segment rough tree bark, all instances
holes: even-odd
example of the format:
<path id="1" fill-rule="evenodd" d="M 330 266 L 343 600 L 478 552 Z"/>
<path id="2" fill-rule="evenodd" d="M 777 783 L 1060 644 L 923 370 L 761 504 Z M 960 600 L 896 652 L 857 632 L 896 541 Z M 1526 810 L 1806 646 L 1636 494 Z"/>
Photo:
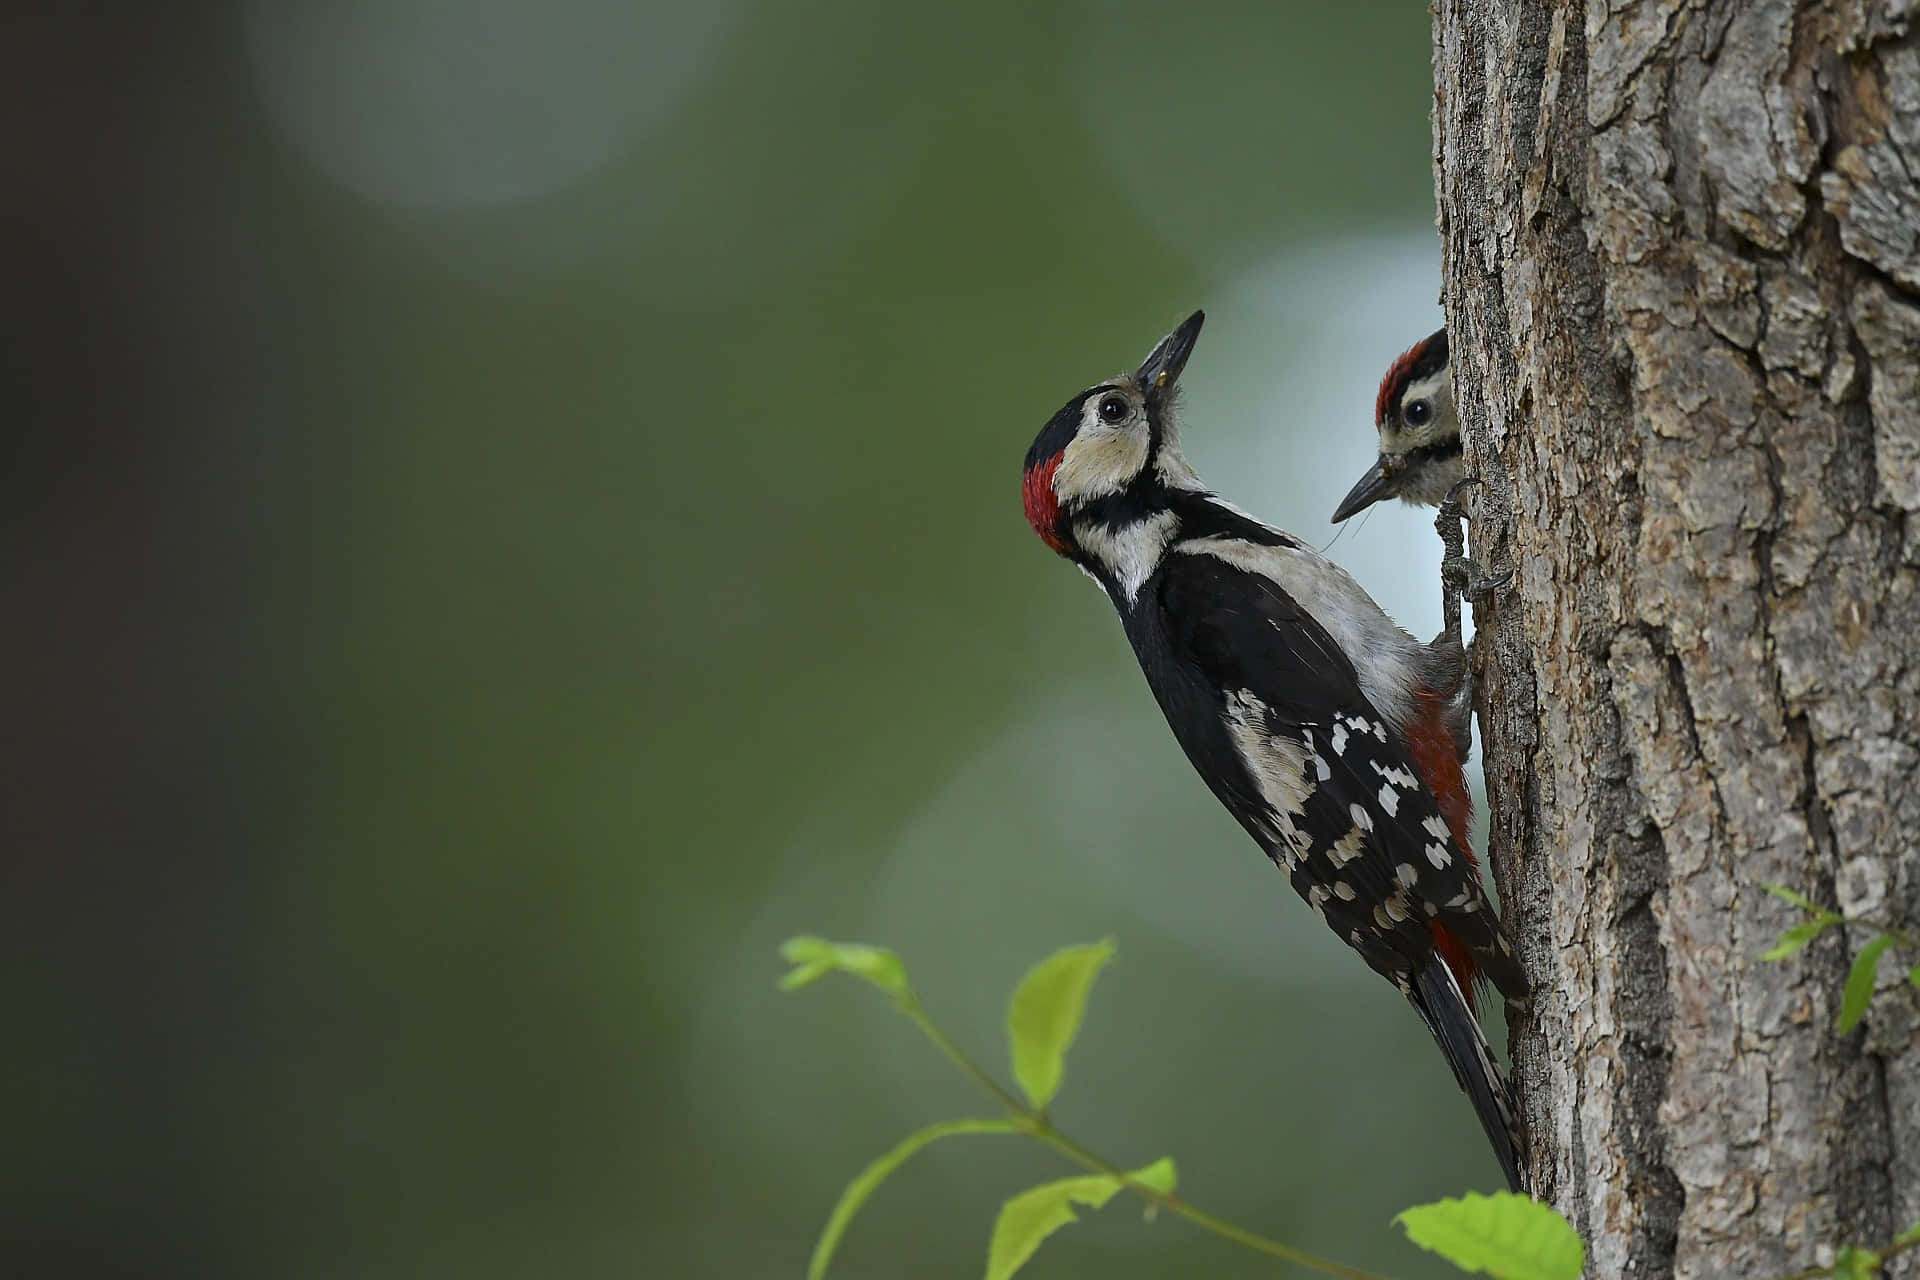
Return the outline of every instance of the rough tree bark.
<path id="1" fill-rule="evenodd" d="M 1895 951 L 1862 1031 L 1834 1030 L 1844 973 L 1870 932 L 1837 931 L 1785 964 L 1756 958 L 1797 915 L 1758 887 L 1771 880 L 1912 929 L 1920 912 L 1920 189 L 1920 19 L 1911 0 L 1589 0 L 1441 0 L 1436 19 L 1436 144 L 1454 373 L 1467 436 L 1476 554 L 1515 582 L 1478 611 L 1482 719 L 1497 878 L 1539 994 L 1513 1024 L 1514 1056 L 1538 1185 L 1584 1234 L 1594 1276 L 1764 1277 L 1831 1260 L 1835 1244 L 1879 1244 L 1920 1218 L 1920 1015 Z M 1911 1253 L 1891 1273 L 1920 1277 Z"/>

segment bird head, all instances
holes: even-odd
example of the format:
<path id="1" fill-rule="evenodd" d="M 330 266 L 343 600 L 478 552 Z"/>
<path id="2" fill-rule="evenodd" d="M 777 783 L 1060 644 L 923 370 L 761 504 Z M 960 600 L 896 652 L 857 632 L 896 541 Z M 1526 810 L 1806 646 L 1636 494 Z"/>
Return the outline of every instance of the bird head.
<path id="1" fill-rule="evenodd" d="M 1068 401 L 1043 427 L 1027 454 L 1023 474 L 1023 497 L 1027 518 L 1042 540 L 1062 555 L 1079 558 L 1073 520 L 1101 505 L 1150 509 L 1159 489 L 1200 489 L 1199 480 L 1180 454 L 1175 404 L 1178 381 L 1205 319 L 1198 310 L 1155 346 L 1137 370 L 1086 389 Z"/>
<path id="2" fill-rule="evenodd" d="M 1382 500 L 1395 497 L 1417 505 L 1437 505 L 1463 474 L 1462 446 L 1449 377 L 1449 345 L 1446 331 L 1442 328 L 1399 356 L 1383 377 L 1376 400 L 1377 459 L 1337 506 L 1331 520 L 1338 523 Z"/>

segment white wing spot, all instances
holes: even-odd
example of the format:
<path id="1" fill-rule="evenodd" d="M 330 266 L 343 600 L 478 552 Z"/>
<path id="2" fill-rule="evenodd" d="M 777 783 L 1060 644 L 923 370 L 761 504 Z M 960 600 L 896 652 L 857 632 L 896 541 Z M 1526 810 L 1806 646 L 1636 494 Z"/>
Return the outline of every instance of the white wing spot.
<path id="1" fill-rule="evenodd" d="M 1330 768 L 1325 758 L 1318 754 L 1313 754 L 1310 759 L 1315 767 L 1318 781 L 1323 782 L 1330 780 L 1331 774 Z"/>
<path id="2" fill-rule="evenodd" d="M 1350 884 L 1343 880 L 1335 880 L 1331 887 L 1334 895 L 1343 901 L 1354 901 L 1356 893 Z"/>
<path id="3" fill-rule="evenodd" d="M 1356 827 L 1368 831 L 1372 830 L 1373 824 L 1372 818 L 1360 804 L 1356 803 L 1350 805 L 1350 816 Z"/>
<path id="4" fill-rule="evenodd" d="M 1290 868 L 1299 862 L 1303 840 L 1296 821 L 1314 790 L 1307 764 L 1308 746 L 1301 741 L 1267 732 L 1271 711 L 1249 690 L 1237 690 L 1226 694 L 1223 708 L 1225 723 L 1237 752 L 1256 785 L 1268 811 L 1266 823 L 1275 833 L 1280 847 L 1268 851 Z"/>
<path id="5" fill-rule="evenodd" d="M 1445 869 L 1451 862 L 1451 856 L 1445 845 L 1440 843 L 1428 843 L 1425 848 L 1426 856 L 1436 869 Z"/>
<path id="6" fill-rule="evenodd" d="M 1343 836 L 1329 849 L 1328 856 L 1330 862 L 1336 867 L 1344 866 L 1358 856 L 1365 846 L 1366 833 L 1358 828 L 1353 828 Z"/>
<path id="7" fill-rule="evenodd" d="M 1396 816 L 1399 796 L 1390 782 L 1382 786 L 1378 798 L 1381 806 L 1389 817 Z"/>
<path id="8" fill-rule="evenodd" d="M 1417 786 L 1417 780 L 1411 772 L 1400 766 L 1388 766 L 1373 760 L 1372 766 L 1387 782 L 1403 789 L 1412 790 Z"/>
<path id="9" fill-rule="evenodd" d="M 1343 755 L 1348 736 L 1347 727 L 1336 719 L 1331 736 L 1332 749 L 1335 755 Z"/>
<path id="10" fill-rule="evenodd" d="M 1439 840 L 1444 841 L 1450 839 L 1450 831 L 1444 819 L 1436 814 L 1431 814 L 1424 818 L 1422 824 L 1427 833 Z"/>
<path id="11" fill-rule="evenodd" d="M 1396 869 L 1396 876 L 1403 885 L 1411 887 L 1418 882 L 1419 874 L 1417 867 L 1411 863 L 1400 863 Z"/>

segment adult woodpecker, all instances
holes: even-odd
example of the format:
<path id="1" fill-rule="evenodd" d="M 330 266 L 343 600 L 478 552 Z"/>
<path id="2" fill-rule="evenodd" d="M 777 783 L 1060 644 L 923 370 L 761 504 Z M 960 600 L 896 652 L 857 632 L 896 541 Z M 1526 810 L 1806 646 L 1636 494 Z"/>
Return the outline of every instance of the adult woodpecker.
<path id="1" fill-rule="evenodd" d="M 1459 645 L 1423 645 L 1395 624 L 1352 578 L 1301 540 L 1249 516 L 1210 493 L 1181 454 L 1174 392 L 1205 317 L 1198 311 L 1154 348 L 1137 372 L 1095 385 L 1070 399 L 1042 428 L 1024 462 L 1025 514 L 1044 543 L 1088 573 L 1108 595 L 1172 732 L 1203 780 L 1335 933 L 1408 997 L 1437 1041 L 1487 1133 L 1510 1187 L 1524 1189 L 1510 1097 L 1474 1014 L 1475 983 L 1486 979 L 1509 998 L 1524 999 L 1528 986 L 1480 884 L 1468 834 L 1469 798 L 1446 711 L 1464 675 Z"/>
<path id="2" fill-rule="evenodd" d="M 1442 328 L 1401 354 L 1388 369 L 1376 396 L 1375 425 L 1380 448 L 1376 461 L 1340 502 L 1331 518 L 1336 524 L 1385 499 L 1398 498 L 1413 505 L 1440 506 L 1464 478 L 1463 448 L 1449 378 L 1449 348 L 1446 330 Z"/>

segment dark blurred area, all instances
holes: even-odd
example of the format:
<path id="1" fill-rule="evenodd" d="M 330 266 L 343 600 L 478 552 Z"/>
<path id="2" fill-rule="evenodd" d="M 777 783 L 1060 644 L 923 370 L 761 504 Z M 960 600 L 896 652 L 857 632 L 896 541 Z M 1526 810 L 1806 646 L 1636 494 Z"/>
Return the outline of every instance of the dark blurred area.
<path id="1" fill-rule="evenodd" d="M 794 1276 L 844 1180 L 912 1126 L 986 1108 L 873 994 L 842 983 L 780 996 L 774 945 L 804 931 L 893 945 L 952 1032 L 997 1066 L 1002 1001 L 1024 967 L 1058 945 L 1113 934 L 1122 957 L 1096 994 L 1056 1119 L 1124 1164 L 1176 1155 L 1190 1199 L 1270 1236 L 1396 1275 L 1441 1274 L 1387 1225 L 1404 1205 L 1498 1181 L 1469 1111 L 1412 1013 L 1322 930 L 1189 775 L 1101 599 L 1024 528 L 1014 489 L 1032 432 L 1069 393 L 1133 361 L 1192 306 L 1215 316 L 1187 376 L 1194 456 L 1229 496 L 1324 543 L 1330 506 L 1371 456 L 1372 377 L 1435 322 L 1427 14 L 1407 5 L 994 3 L 958 8 L 733 0 L 708 6 L 259 0 L 227 6 L 16 5 L 2 19 L 10 450 L 6 504 L 8 1146 L 0 1274 L 24 1276 Z M 838 1276 L 973 1275 L 998 1201 L 1063 1169 L 1047 1152 L 982 1140 L 930 1151 L 878 1196 L 846 1240 Z M 1269 1275 L 1266 1261 L 1120 1202 L 1045 1247 L 1033 1276 Z M 1333 551 L 1416 632 L 1437 631 L 1436 545 L 1422 515 L 1385 510 Z"/>

